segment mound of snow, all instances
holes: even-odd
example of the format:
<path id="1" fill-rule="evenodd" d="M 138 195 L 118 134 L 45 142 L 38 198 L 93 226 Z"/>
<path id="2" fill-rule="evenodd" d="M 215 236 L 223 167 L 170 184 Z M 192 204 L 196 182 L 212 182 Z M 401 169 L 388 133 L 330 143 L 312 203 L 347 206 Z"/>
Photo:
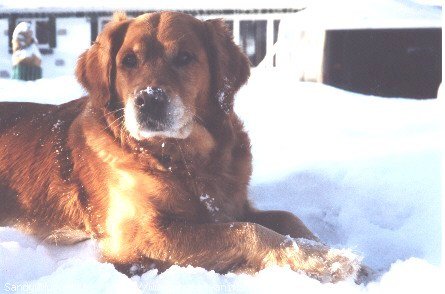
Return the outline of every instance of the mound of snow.
<path id="1" fill-rule="evenodd" d="M 40 80 L 26 82 L 18 80 L 0 79 L 0 101 L 8 101 L 29 102 L 53 104 L 61 104 L 81 97 L 86 93 L 76 81 L 75 76 L 62 76 L 57 78 L 47 79 L 38 79 Z"/>
<path id="2" fill-rule="evenodd" d="M 260 208 L 290 210 L 301 217 L 320 238 L 332 245 L 353 248 L 364 255 L 365 263 L 379 271 L 388 269 L 394 260 L 421 257 L 436 265 L 440 262 L 441 248 L 441 172 L 441 118 L 444 108 L 439 100 L 414 100 L 365 96 L 314 83 L 296 83 L 291 73 L 277 71 L 255 72 L 248 86 L 238 94 L 237 111 L 243 118 L 253 144 L 254 167 L 251 195 Z M 279 87 L 267 87 L 269 81 L 280 81 Z"/>

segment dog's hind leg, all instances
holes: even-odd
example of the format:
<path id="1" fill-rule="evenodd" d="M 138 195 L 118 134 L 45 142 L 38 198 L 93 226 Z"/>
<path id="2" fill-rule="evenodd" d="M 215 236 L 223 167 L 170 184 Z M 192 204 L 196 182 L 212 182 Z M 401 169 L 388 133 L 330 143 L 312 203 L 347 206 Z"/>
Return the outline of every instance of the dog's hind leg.
<path id="1" fill-rule="evenodd" d="M 262 211 L 250 209 L 246 217 L 245 221 L 256 223 L 268 228 L 282 235 L 288 235 L 293 238 L 302 238 L 316 241 L 320 241 L 305 225 L 300 219 L 293 214 L 289 212 L 285 211 Z"/>

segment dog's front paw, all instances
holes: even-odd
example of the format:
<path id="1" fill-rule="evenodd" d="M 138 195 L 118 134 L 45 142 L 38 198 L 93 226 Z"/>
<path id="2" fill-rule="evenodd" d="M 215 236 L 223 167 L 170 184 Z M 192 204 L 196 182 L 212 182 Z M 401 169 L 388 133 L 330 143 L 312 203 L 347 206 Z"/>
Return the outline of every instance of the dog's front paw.
<path id="1" fill-rule="evenodd" d="M 361 269 L 361 257 L 353 253 L 349 250 L 343 250 L 330 248 L 318 242 L 312 241 L 305 239 L 298 239 L 286 238 L 281 245 L 281 248 L 269 255 L 266 261 L 266 265 L 272 265 L 289 266 L 295 271 L 301 272 L 322 282 L 330 282 L 334 283 L 339 281 L 351 279 L 356 279 Z"/>

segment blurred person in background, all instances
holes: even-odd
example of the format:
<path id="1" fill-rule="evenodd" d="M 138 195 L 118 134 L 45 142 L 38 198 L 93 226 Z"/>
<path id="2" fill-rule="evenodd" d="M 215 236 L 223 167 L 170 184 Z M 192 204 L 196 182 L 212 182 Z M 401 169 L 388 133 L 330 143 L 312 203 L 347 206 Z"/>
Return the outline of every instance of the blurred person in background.
<path id="1" fill-rule="evenodd" d="M 26 22 L 21 22 L 16 27 L 13 33 L 12 42 L 12 46 L 13 50 L 12 59 L 13 71 L 12 78 L 27 81 L 39 79 L 42 77 L 41 59 L 41 55 L 37 46 L 37 40 L 31 28 L 31 24 Z"/>

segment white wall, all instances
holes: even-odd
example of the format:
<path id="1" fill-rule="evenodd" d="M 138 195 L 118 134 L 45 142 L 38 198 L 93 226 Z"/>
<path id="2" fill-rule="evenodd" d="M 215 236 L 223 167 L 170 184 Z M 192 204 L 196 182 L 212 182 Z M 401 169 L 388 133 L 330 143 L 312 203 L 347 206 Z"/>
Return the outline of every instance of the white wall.
<path id="1" fill-rule="evenodd" d="M 306 30 L 299 30 L 292 26 L 289 27 L 289 23 L 282 21 L 280 27 L 278 42 L 275 44 L 273 53 L 276 53 L 276 67 L 289 67 L 296 72 L 299 80 L 304 81 L 322 82 L 323 62 L 325 35 L 325 31 L 320 29 Z"/>
<path id="2" fill-rule="evenodd" d="M 70 75 L 74 74 L 76 62 L 79 55 L 90 46 L 90 22 L 85 18 L 58 18 L 56 21 L 56 32 L 63 29 L 66 30 L 66 35 L 56 35 L 57 39 L 57 46 L 54 50 L 53 54 L 43 55 L 42 59 L 43 77 L 55 77 L 65 75 Z M 56 66 L 56 60 L 64 60 L 64 66 Z"/>
<path id="3" fill-rule="evenodd" d="M 11 60 L 11 56 L 8 51 L 8 36 L 4 34 L 6 33 L 4 32 L 8 30 L 8 20 L 6 19 L 0 19 L 0 72 L 3 71 L 8 71 L 10 74 L 12 69 Z"/>

